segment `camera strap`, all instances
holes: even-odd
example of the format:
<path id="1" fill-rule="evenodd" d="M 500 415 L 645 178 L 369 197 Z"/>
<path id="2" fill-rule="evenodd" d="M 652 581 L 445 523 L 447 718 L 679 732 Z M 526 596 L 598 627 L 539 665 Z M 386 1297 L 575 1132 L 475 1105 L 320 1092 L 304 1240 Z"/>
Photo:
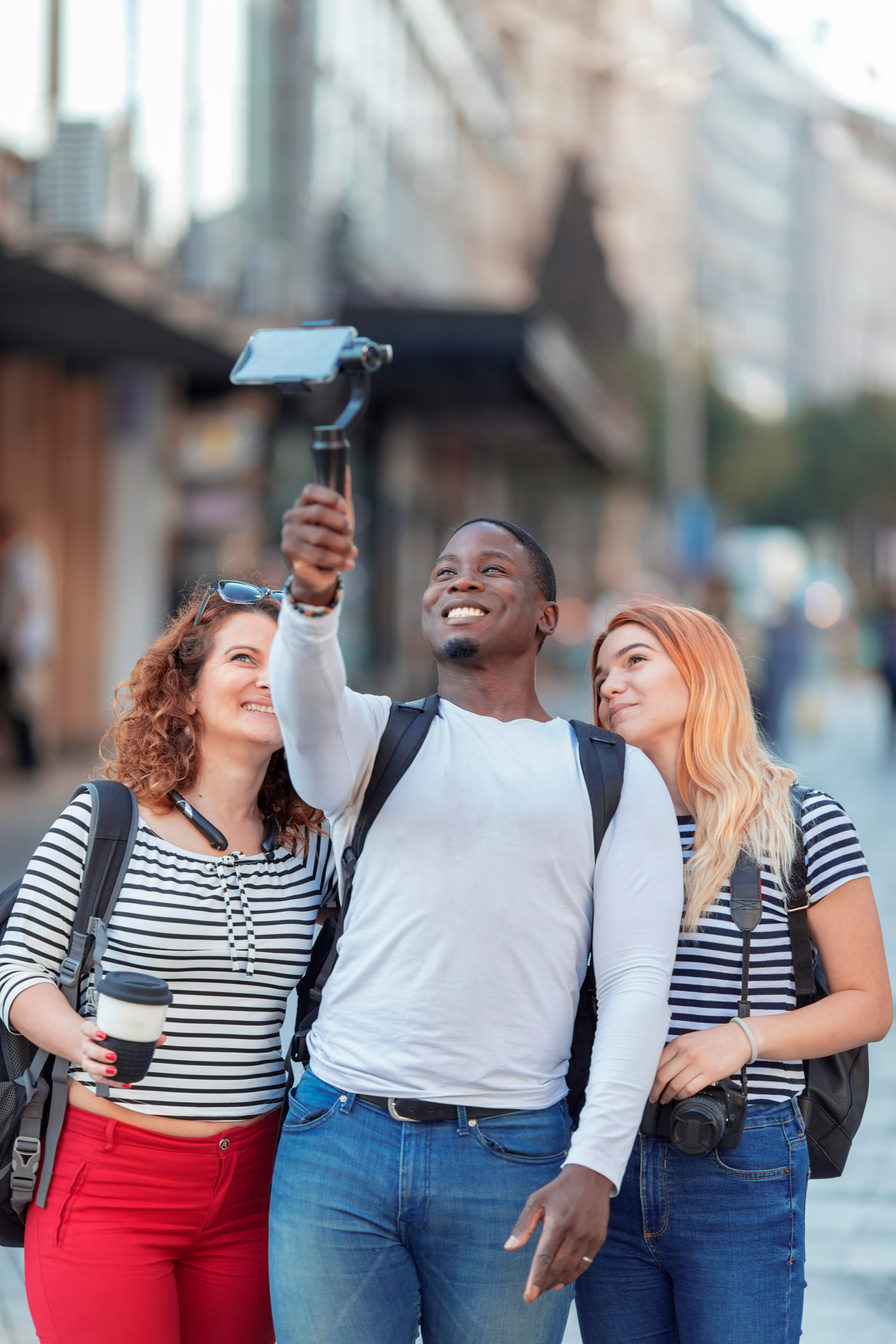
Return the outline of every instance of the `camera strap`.
<path id="1" fill-rule="evenodd" d="M 741 850 L 730 881 L 730 908 L 732 918 L 742 934 L 742 958 L 741 989 L 737 1007 L 737 1018 L 745 1018 L 750 1015 L 749 984 L 751 933 L 757 926 L 761 917 L 762 907 L 760 871 L 756 861 L 745 852 Z M 745 1063 L 741 1071 L 741 1083 L 743 1094 L 747 1097 L 747 1067 Z"/>

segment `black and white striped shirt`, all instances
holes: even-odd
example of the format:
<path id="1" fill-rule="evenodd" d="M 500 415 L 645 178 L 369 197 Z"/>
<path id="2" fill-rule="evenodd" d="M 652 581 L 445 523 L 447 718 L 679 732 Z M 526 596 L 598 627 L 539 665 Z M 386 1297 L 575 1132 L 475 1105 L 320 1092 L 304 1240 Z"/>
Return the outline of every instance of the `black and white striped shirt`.
<path id="1" fill-rule="evenodd" d="M 168 980 L 173 996 L 165 1027 L 167 1043 L 158 1049 L 145 1080 L 111 1096 L 120 1105 L 150 1114 L 200 1119 L 245 1119 L 272 1109 L 281 1101 L 284 1073 L 279 1035 L 287 997 L 306 967 L 320 903 L 336 888 L 329 838 L 310 835 L 307 857 L 278 847 L 271 858 L 238 854 L 205 856 L 186 851 L 160 838 L 141 821 L 129 866 L 109 924 L 109 946 L 103 961 L 103 971 L 137 970 Z M 24 988 L 44 982 L 55 983 L 66 952 L 85 862 L 90 813 L 90 798 L 79 797 L 67 807 L 32 856 L 0 950 L 0 1013 L 8 1026 L 12 1001 Z M 90 1076 L 73 1067 L 72 1076 L 93 1090 Z M 81 984 L 81 1012 L 88 1012 L 87 977 Z"/>
<path id="2" fill-rule="evenodd" d="M 690 1031 L 723 1024 L 736 1015 L 741 979 L 743 937 L 730 915 L 730 887 L 726 885 L 694 934 L 681 934 L 670 990 L 671 1019 L 669 1040 Z M 812 905 L 844 883 L 869 874 L 854 826 L 840 805 L 823 792 L 808 791 L 802 806 L 802 824 L 810 901 Z M 776 1014 L 795 1007 L 793 968 L 784 891 L 766 862 L 762 874 L 762 916 L 750 942 L 750 999 L 753 1015 Z M 803 1091 L 805 1083 L 802 1061 L 758 1061 L 748 1069 L 749 1100 L 782 1102 Z M 692 817 L 677 818 L 685 863 L 692 852 L 695 827 Z"/>

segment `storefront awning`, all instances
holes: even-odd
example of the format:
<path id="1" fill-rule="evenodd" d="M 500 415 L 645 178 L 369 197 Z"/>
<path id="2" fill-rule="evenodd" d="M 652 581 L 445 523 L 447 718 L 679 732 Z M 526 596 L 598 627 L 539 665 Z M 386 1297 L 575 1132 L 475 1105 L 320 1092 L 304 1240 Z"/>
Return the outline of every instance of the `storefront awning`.
<path id="1" fill-rule="evenodd" d="M 115 361 L 146 361 L 180 369 L 187 377 L 202 382 L 225 386 L 239 343 L 231 354 L 230 344 L 196 332 L 195 313 L 186 311 L 181 322 L 170 306 L 177 300 L 160 291 L 157 300 L 145 288 L 129 302 L 125 292 L 129 281 L 136 287 L 140 272 L 97 256 L 93 279 L 85 274 L 84 249 L 78 249 L 79 266 L 66 266 L 64 249 L 58 249 L 58 265 L 35 254 L 17 254 L 0 247 L 0 349 L 50 355 L 79 367 L 101 367 Z M 191 301 L 183 300 L 185 310 Z"/>
<path id="2" fill-rule="evenodd" d="M 381 404 L 402 405 L 420 412 L 462 406 L 468 411 L 529 405 L 557 420 L 568 438 L 611 471 L 634 464 L 641 455 L 640 429 L 636 418 L 618 396 L 608 388 L 563 320 L 545 311 L 515 312 L 352 305 L 342 317 L 364 336 L 393 345 L 394 361 L 373 379 L 373 399 Z"/>

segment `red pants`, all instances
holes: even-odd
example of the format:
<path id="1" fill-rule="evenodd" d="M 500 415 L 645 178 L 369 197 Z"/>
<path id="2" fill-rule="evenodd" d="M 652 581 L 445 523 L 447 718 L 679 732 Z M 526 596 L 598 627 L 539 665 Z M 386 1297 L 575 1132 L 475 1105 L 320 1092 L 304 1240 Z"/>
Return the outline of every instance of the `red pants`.
<path id="1" fill-rule="evenodd" d="M 237 1127 L 210 1138 L 175 1138 L 69 1107 L 59 1145 L 46 1208 L 30 1207 L 26 1225 L 26 1291 L 41 1344 L 274 1344 L 267 1267 L 267 1227 L 270 1186 L 280 1113 L 274 1112 L 250 1126 Z"/>

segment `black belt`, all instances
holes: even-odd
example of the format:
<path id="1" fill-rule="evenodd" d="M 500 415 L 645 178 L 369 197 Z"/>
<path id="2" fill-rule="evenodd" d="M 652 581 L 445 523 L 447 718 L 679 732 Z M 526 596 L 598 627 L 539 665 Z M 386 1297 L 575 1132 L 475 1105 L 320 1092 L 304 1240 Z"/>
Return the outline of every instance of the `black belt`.
<path id="1" fill-rule="evenodd" d="M 457 1120 L 458 1105 L 413 1099 L 397 1098 L 357 1094 L 357 1099 L 387 1111 L 395 1120 L 411 1122 L 436 1122 Z M 487 1108 L 466 1106 L 464 1109 L 468 1118 L 492 1117 L 512 1113 L 509 1108 Z"/>

